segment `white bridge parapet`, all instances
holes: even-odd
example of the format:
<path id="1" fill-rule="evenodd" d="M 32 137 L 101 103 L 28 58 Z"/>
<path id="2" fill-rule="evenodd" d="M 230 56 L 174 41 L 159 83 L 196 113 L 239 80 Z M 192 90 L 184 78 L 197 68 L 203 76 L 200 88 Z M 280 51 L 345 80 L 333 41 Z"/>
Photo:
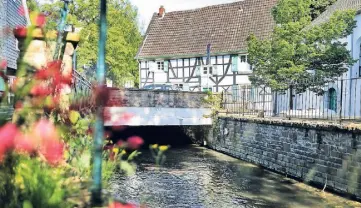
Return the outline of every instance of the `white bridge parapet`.
<path id="1" fill-rule="evenodd" d="M 173 126 L 182 125 L 186 126 L 203 125 L 212 125 L 212 120 L 210 117 L 211 109 L 203 108 L 171 108 L 139 107 L 108 107 L 104 110 L 110 114 L 110 118 L 105 121 L 105 126 Z M 126 119 L 124 117 L 124 112 L 128 115 Z"/>
<path id="2" fill-rule="evenodd" d="M 212 113 L 210 106 L 204 102 L 204 98 L 208 95 L 204 93 L 194 92 L 159 91 L 139 90 L 126 90 L 112 89 L 111 91 L 109 100 L 104 110 L 104 126 L 176 126 L 180 125 L 184 126 L 205 125 L 212 125 L 211 113 Z"/>

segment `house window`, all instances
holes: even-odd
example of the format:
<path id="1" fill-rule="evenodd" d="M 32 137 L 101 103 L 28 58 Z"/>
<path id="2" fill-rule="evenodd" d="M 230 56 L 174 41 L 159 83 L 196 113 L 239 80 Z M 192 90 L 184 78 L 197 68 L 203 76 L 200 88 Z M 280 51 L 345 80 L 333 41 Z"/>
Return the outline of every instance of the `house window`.
<path id="1" fill-rule="evenodd" d="M 213 68 L 211 67 L 203 67 L 203 73 L 204 75 L 211 74 L 212 74 L 213 70 Z"/>
<path id="2" fill-rule="evenodd" d="M 330 88 L 328 91 L 328 109 L 335 111 L 337 110 L 337 94 L 335 89 L 334 88 Z"/>
<path id="3" fill-rule="evenodd" d="M 240 62 L 242 63 L 246 63 L 247 61 L 247 56 L 245 55 L 241 55 L 240 58 Z"/>
<path id="4" fill-rule="evenodd" d="M 159 61 L 158 63 L 157 61 L 157 69 L 160 70 L 164 70 L 164 62 L 163 61 Z"/>

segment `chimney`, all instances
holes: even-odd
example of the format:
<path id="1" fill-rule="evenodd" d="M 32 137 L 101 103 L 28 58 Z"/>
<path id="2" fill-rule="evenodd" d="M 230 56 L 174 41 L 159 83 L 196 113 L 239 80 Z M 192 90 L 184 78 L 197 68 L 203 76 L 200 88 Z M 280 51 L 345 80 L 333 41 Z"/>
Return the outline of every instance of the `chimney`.
<path id="1" fill-rule="evenodd" d="M 160 6 L 158 16 L 161 18 L 163 18 L 165 14 L 165 10 L 164 6 Z"/>

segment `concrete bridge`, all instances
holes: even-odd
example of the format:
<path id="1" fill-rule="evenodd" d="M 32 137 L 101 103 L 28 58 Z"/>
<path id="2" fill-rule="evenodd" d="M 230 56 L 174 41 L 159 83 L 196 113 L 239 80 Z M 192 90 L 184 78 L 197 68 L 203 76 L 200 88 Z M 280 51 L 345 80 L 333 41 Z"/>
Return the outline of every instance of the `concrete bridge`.
<path id="1" fill-rule="evenodd" d="M 200 92 L 161 91 L 139 90 L 129 89 L 123 90 L 115 89 L 111 89 L 109 100 L 105 108 L 105 116 L 104 125 L 107 126 L 180 126 L 212 125 L 212 120 L 210 117 L 211 111 L 210 106 L 203 101 L 207 94 Z"/>

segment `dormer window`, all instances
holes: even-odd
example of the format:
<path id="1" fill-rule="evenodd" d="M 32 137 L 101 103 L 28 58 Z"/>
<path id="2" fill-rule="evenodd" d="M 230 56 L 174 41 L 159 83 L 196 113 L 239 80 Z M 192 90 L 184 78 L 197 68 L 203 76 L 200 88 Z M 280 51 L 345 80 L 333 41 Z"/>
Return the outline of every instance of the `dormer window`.
<path id="1" fill-rule="evenodd" d="M 157 68 L 159 71 L 163 71 L 164 69 L 164 62 L 162 61 L 157 61 Z"/>

